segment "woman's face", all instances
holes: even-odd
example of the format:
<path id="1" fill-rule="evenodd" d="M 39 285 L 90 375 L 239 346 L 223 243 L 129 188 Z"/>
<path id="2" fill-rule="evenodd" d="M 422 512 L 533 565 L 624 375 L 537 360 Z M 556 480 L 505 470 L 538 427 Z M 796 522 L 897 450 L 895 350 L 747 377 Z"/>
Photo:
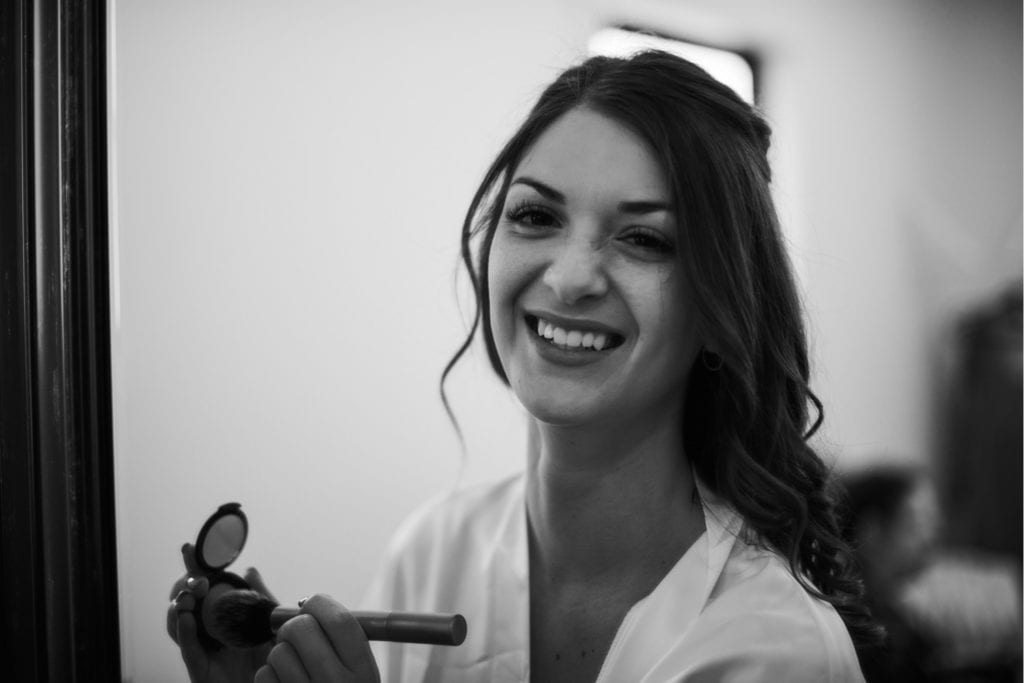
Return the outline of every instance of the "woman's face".
<path id="1" fill-rule="evenodd" d="M 557 120 L 529 149 L 514 172 L 489 253 L 489 292 L 490 318 L 495 344 L 512 388 L 528 411 L 543 422 L 562 425 L 607 424 L 627 420 L 676 419 L 680 414 L 687 374 L 699 347 L 693 301 L 677 257 L 677 223 L 669 188 L 660 166 L 643 141 L 619 123 L 587 108 L 576 108 Z"/>

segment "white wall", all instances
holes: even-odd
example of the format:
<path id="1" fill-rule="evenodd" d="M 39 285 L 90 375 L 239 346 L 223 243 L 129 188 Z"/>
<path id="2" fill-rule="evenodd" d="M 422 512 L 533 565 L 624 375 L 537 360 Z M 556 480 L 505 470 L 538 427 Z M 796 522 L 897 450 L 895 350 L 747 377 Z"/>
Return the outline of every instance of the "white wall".
<path id="1" fill-rule="evenodd" d="M 765 106 L 776 130 L 777 187 L 811 317 L 818 389 L 830 410 L 823 446 L 848 466 L 882 454 L 923 458 L 928 444 L 929 355 L 947 314 L 1020 272 L 1021 198 L 1020 3 L 933 1 L 835 3 L 739 1 L 516 0 L 498 7 L 469 0 L 382 3 L 118 0 L 112 8 L 113 323 L 119 570 L 125 677 L 140 681 L 183 680 L 185 671 L 162 627 L 168 589 L 180 569 L 179 548 L 222 501 L 241 500 L 253 526 L 240 566 L 256 565 L 284 602 L 318 590 L 357 603 L 391 530 L 414 505 L 457 481 L 463 459 L 437 396 L 437 377 L 464 329 L 454 295 L 457 236 L 465 207 L 486 164 L 545 83 L 583 52 L 588 33 L 605 22 L 639 24 L 711 42 L 758 49 L 764 57 Z M 493 477 L 519 468 L 524 439 L 520 410 L 491 377 L 480 354 L 455 371 L 450 396 L 469 441 L 464 481 Z"/>

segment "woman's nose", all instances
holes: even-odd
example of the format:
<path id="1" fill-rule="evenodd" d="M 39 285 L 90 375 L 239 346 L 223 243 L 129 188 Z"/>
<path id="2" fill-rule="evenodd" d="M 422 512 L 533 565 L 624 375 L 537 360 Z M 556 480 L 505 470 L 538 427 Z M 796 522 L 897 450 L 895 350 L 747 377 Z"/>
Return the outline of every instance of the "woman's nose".
<path id="1" fill-rule="evenodd" d="M 556 295 L 561 302 L 569 306 L 589 297 L 599 298 L 608 291 L 608 283 L 603 256 L 598 245 L 591 244 L 589 240 L 575 239 L 564 242 L 557 251 L 545 271 L 542 280 Z"/>

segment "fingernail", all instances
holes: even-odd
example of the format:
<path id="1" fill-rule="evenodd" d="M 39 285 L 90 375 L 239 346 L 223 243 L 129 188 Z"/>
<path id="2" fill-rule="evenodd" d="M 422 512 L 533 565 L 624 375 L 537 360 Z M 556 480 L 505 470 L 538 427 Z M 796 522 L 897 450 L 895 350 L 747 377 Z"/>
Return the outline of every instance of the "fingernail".
<path id="1" fill-rule="evenodd" d="M 302 598 L 297 603 L 300 608 L 309 600 L 311 596 L 306 596 Z"/>

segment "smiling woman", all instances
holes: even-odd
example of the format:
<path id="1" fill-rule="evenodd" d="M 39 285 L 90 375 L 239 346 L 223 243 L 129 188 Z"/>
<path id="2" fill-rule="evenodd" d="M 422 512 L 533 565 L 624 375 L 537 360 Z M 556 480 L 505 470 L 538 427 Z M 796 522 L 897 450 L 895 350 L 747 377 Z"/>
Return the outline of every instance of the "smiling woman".
<path id="1" fill-rule="evenodd" d="M 456 363 L 480 330 L 494 371 L 529 412 L 530 434 L 523 474 L 441 497 L 422 508 L 398 532 L 366 603 L 407 612 L 459 612 L 467 618 L 469 634 L 458 648 L 369 642 L 347 609 L 325 595 L 312 596 L 259 657 L 262 667 L 228 649 L 206 651 L 195 638 L 197 599 L 208 594 L 203 578 L 185 576 L 176 585 L 167 623 L 195 680 L 255 675 L 256 680 L 447 681 L 861 681 L 855 645 L 871 645 L 876 637 L 836 524 L 828 469 L 805 441 L 821 422 L 821 406 L 808 387 L 809 366 L 800 308 L 770 195 L 769 128 L 752 107 L 695 65 L 666 53 L 646 52 L 627 59 L 594 58 L 567 70 L 552 83 L 486 172 L 466 215 L 461 246 L 479 305 L 472 329 L 451 363 Z"/>

